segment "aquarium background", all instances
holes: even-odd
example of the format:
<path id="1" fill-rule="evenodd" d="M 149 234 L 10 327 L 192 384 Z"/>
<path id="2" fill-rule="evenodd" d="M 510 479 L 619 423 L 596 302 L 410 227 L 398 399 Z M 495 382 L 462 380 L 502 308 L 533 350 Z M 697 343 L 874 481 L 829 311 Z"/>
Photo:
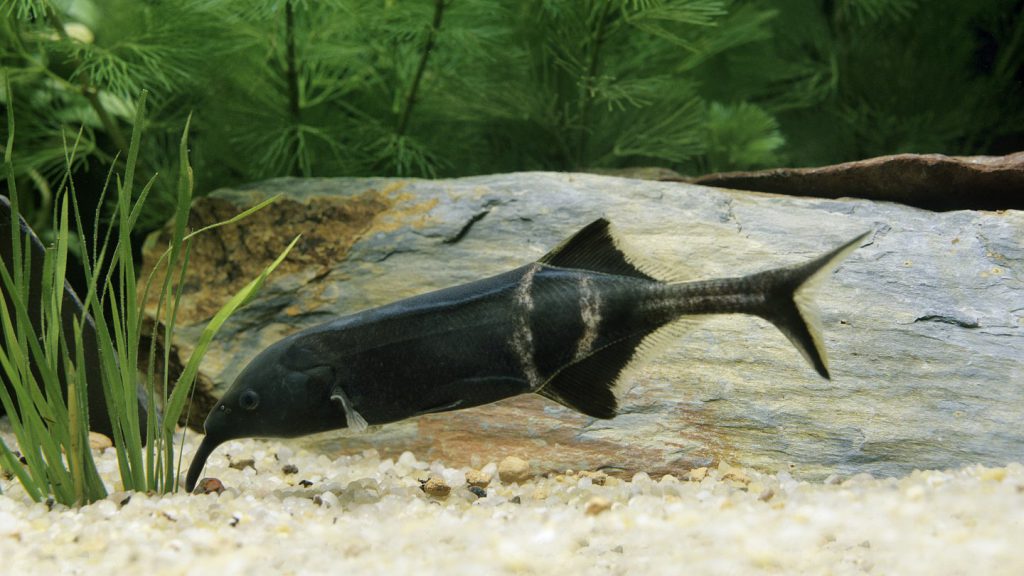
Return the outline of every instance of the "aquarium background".
<path id="1" fill-rule="evenodd" d="M 0 15 L 1 73 L 11 82 L 16 123 L 15 170 L 24 212 L 45 237 L 51 200 L 69 161 L 82 199 L 101 189 L 112 165 L 123 163 L 141 90 L 150 91 L 137 177 L 142 183 L 157 174 L 138 232 L 141 236 L 165 222 L 175 196 L 178 144 L 187 116 L 192 115 L 190 142 L 197 194 L 277 176 L 359 176 L 448 177 L 527 170 L 588 171 L 657 166 L 687 175 L 784 166 L 817 166 L 895 153 L 1000 154 L 1021 150 L 1024 132 L 1024 2 L 1015 0 L 468 0 L 3 0 Z"/>

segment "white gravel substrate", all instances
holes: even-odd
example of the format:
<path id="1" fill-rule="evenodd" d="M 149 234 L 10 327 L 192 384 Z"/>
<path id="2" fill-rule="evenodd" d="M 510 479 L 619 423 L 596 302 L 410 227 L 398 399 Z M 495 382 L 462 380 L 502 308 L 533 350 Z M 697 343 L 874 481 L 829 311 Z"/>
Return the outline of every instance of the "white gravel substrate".
<path id="1" fill-rule="evenodd" d="M 397 462 L 367 453 L 331 460 L 278 442 L 240 441 L 225 444 L 212 456 L 205 474 L 219 478 L 227 488 L 222 494 L 157 496 L 142 494 L 113 494 L 110 499 L 77 509 L 31 503 L 15 480 L 0 478 L 0 574 L 245 574 L 639 574 L 952 574 L 1024 575 L 1024 466 L 1016 463 L 999 469 L 972 466 L 957 470 L 920 472 L 901 479 L 874 479 L 865 475 L 822 483 L 797 482 L 786 472 L 767 474 L 724 467 L 707 471 L 702 479 L 633 477 L 631 481 L 574 473 L 534 478 L 521 484 L 501 482 L 494 463 L 481 467 L 494 477 L 481 498 L 465 484 L 466 472 L 404 454 Z M 111 491 L 119 490 L 114 450 L 107 450 L 96 458 Z M 452 488 L 446 499 L 436 499 L 420 489 L 430 475 Z M 238 470 L 228 466 L 251 458 L 254 466 Z M 1 420 L 0 433 L 11 443 L 7 420 Z M 186 459 L 197 444 L 193 434 L 186 443 Z"/>

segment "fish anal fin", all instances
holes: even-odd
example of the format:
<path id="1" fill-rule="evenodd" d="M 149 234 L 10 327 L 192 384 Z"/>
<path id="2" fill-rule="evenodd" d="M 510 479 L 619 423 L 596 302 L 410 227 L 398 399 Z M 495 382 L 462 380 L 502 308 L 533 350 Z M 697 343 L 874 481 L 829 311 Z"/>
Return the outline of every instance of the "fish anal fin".
<path id="1" fill-rule="evenodd" d="M 367 422 L 363 416 L 357 411 L 351 401 L 340 386 L 335 386 L 332 390 L 330 400 L 339 404 L 344 412 L 346 419 L 347 427 L 352 430 L 358 432 L 363 432 L 369 427 Z"/>
<path id="2" fill-rule="evenodd" d="M 564 241 L 540 259 L 538 263 L 561 268 L 578 269 L 610 274 L 629 276 L 652 280 L 652 276 L 640 270 L 637 266 L 619 247 L 611 230 L 608 220 L 601 218 L 592 222 Z"/>
<path id="3" fill-rule="evenodd" d="M 619 340 L 562 369 L 539 389 L 537 393 L 547 398 L 592 417 L 606 419 L 614 418 L 617 413 L 617 400 L 615 396 L 615 389 L 622 373 L 634 358 L 637 348 L 648 334 L 642 333 Z"/>

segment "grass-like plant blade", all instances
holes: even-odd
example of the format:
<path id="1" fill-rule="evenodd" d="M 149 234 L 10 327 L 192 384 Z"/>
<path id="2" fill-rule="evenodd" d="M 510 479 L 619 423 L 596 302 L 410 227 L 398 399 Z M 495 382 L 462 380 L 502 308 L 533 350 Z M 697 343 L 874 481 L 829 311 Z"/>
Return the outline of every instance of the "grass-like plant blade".
<path id="1" fill-rule="evenodd" d="M 153 331 L 159 330 L 163 317 L 164 342 L 172 342 L 176 321 L 176 316 L 187 266 L 187 257 L 179 264 L 180 254 L 183 247 L 188 251 L 191 244 L 183 242 L 187 226 L 192 198 L 193 182 L 192 170 L 188 160 L 188 136 L 191 119 L 190 114 L 183 131 L 179 146 L 179 173 L 174 223 L 169 247 L 153 267 L 145 284 L 141 301 L 146 303 L 155 274 L 162 266 L 166 266 L 163 282 L 159 291 Z M 150 489 L 157 489 L 166 478 L 165 471 L 173 468 L 173 460 L 164 461 L 163 454 L 173 458 L 173 452 L 164 450 L 164 445 L 167 441 L 153 418 L 147 421 L 146 439 L 147 478 Z M 157 410 L 157 393 L 155 382 L 158 376 L 162 382 L 162 396 L 159 404 L 161 408 L 167 405 L 167 393 L 169 380 L 170 346 L 163 346 L 163 373 L 157 376 L 154 372 L 157 339 L 155 332 L 150 339 L 149 359 L 146 377 L 146 385 L 149 414 Z M 170 288 L 176 272 L 178 290 Z M 166 312 L 168 298 L 173 301 L 170 312 Z"/>
<path id="2" fill-rule="evenodd" d="M 13 114 L 8 106 L 8 146 L 4 153 L 3 175 L 11 192 L 11 244 L 14 254 L 0 266 L 0 332 L 6 344 L 0 348 L 0 367 L 11 387 L 0 387 L 0 401 L 8 414 L 25 465 L 0 441 L 0 465 L 18 478 L 31 498 L 41 500 L 49 495 L 68 505 L 87 503 L 105 496 L 105 487 L 97 471 L 88 442 L 90 394 L 102 389 L 124 489 L 168 492 L 177 488 L 173 436 L 176 424 L 191 395 L 200 362 L 219 330 L 234 312 L 249 301 L 296 244 L 298 237 L 255 279 L 233 296 L 207 324 L 172 393 L 169 384 L 170 347 L 163 347 L 163 374 L 154 375 L 155 338 L 151 338 L 146 386 L 146 426 L 141 426 L 138 391 L 138 355 L 148 293 L 156 270 L 165 267 L 155 324 L 158 330 L 163 319 L 164 343 L 172 343 L 192 246 L 196 235 L 240 220 L 276 201 L 276 195 L 228 220 L 188 233 L 187 228 L 193 188 L 192 170 L 188 158 L 188 123 L 181 138 L 178 198 L 170 247 L 159 259 L 139 295 L 130 238 L 156 177 L 147 181 L 136 197 L 133 191 L 144 117 L 146 92 L 139 99 L 123 181 L 110 169 L 106 183 L 117 187 L 112 219 L 116 224 L 97 236 L 81 251 L 88 289 L 83 303 L 67 293 L 65 275 L 72 226 L 80 238 L 86 238 L 72 179 L 72 164 L 82 133 L 70 148 L 65 140 L 66 169 L 52 223 L 57 239 L 52 247 L 44 248 L 27 227 L 21 228 L 12 164 Z M 156 377 L 163 378 L 163 396 L 157 394 Z M 94 225 L 99 230 L 100 212 L 97 208 Z M 106 185 L 100 192 L 101 202 L 107 191 Z M 9 82 L 4 83 L 11 103 Z M 88 344 L 83 334 L 90 329 Z"/>
<path id="3" fill-rule="evenodd" d="M 190 233 L 183 239 L 189 240 L 198 235 L 226 225 L 232 224 L 242 220 L 252 214 L 259 211 L 280 199 L 284 195 L 280 194 L 276 194 L 241 212 L 235 216 L 229 219 L 211 224 Z"/>
<path id="4" fill-rule="evenodd" d="M 142 448 L 143 438 L 139 419 L 137 389 L 137 369 L 140 322 L 137 300 L 135 267 L 131 251 L 131 232 L 138 213 L 153 184 L 153 178 L 145 185 L 133 205 L 134 172 L 138 157 L 145 111 L 145 103 L 147 92 L 143 91 L 139 99 L 126 164 L 124 181 L 118 179 L 114 218 L 118 221 L 117 239 L 111 257 L 111 264 L 104 278 L 90 278 L 104 297 L 94 300 L 92 310 L 96 317 L 104 379 L 104 394 L 112 425 L 122 481 L 126 489 L 147 490 L 147 485 Z M 113 299 L 114 305 L 110 307 L 109 330 L 103 300 L 108 298 Z M 98 265 L 93 267 L 94 272 L 102 269 Z"/>
<path id="5" fill-rule="evenodd" d="M 44 349 L 45 341 L 39 337 L 32 323 L 27 304 L 30 299 L 29 285 L 32 278 L 32 238 L 23 237 L 16 200 L 11 201 L 11 222 L 12 236 L 18 238 L 17 242 L 12 242 L 14 252 L 10 262 L 0 267 L 0 284 L 2 284 L 4 305 L 0 310 L 0 322 L 6 345 L 0 357 L 0 364 L 14 393 L 12 399 L 5 388 L 2 396 L 33 486 L 26 491 L 34 497 L 51 493 L 62 502 L 72 503 L 71 480 L 63 462 L 61 447 L 66 436 L 66 429 L 60 426 L 60 411 L 63 406 L 57 375 L 49 360 L 53 356 Z M 56 398 L 52 393 L 44 394 L 43 390 L 56 390 Z M 13 308 L 14 318 L 10 313 L 9 306 Z M 35 374 L 29 367 L 36 366 Z M 43 266 L 52 270 L 52 264 Z"/>
<path id="6" fill-rule="evenodd" d="M 84 332 L 85 319 L 81 316 L 76 316 L 72 319 L 70 335 L 63 322 L 64 314 L 63 310 L 69 238 L 69 221 L 68 198 L 71 193 L 63 193 L 61 200 L 60 211 L 56 228 L 58 232 L 52 259 L 46 259 L 52 262 L 52 281 L 44 280 L 43 285 L 50 293 L 51 310 L 49 327 L 53 333 L 53 346 L 49 350 L 58 354 L 57 362 L 63 362 L 67 395 L 66 407 L 68 419 L 56 425 L 62 427 L 66 426 L 67 445 L 65 449 L 68 465 L 72 478 L 76 503 L 87 503 L 106 497 L 106 490 L 97 472 L 88 440 L 89 424 L 88 398 L 89 390 L 86 367 Z M 68 349 L 68 337 L 74 340 L 73 352 Z M 50 278 L 48 273 L 43 278 Z"/>
<path id="7" fill-rule="evenodd" d="M 83 392 L 77 393 L 72 403 L 72 390 L 87 390 L 87 379 L 85 370 L 75 369 L 73 374 L 68 375 L 68 397 L 70 430 L 73 459 L 80 472 L 73 472 L 76 487 L 80 485 L 85 497 L 78 500 L 83 503 L 103 499 L 106 495 L 106 489 L 95 465 L 89 441 L 88 410 L 87 394 Z M 72 333 L 75 339 L 75 367 L 86 366 L 83 319 L 76 317 Z M 76 418 L 79 422 L 76 426 Z"/>
<path id="8" fill-rule="evenodd" d="M 43 315 L 47 342 L 44 348 L 49 354 L 51 364 L 58 371 L 63 367 L 67 395 L 66 408 L 68 416 L 66 420 L 58 418 L 51 428 L 57 428 L 58 437 L 66 438 L 65 453 L 70 474 L 76 503 L 90 502 L 92 494 L 87 493 L 84 449 L 88 448 L 87 435 L 83 442 L 83 432 L 88 430 L 88 410 L 83 408 L 88 391 L 85 379 L 80 377 L 81 370 L 77 368 L 85 366 L 80 336 L 76 338 L 75 363 L 69 358 L 70 354 L 62 324 L 63 292 L 67 259 L 68 229 L 68 199 L 65 193 L 61 200 L 61 209 L 54 229 L 58 231 L 55 249 L 47 250 L 47 256 L 44 260 L 42 290 L 44 305 L 49 306 L 49 313 Z M 73 332 L 81 332 L 80 323 L 76 318 Z M 52 400 L 51 391 L 47 390 L 47 397 Z"/>
<path id="9" fill-rule="evenodd" d="M 204 329 L 195 348 L 176 385 L 165 412 L 164 424 L 165 434 L 171 434 L 188 398 L 201 361 L 216 334 L 231 315 L 251 300 L 262 286 L 267 278 L 283 261 L 299 240 L 301 236 L 296 236 L 274 261 L 263 270 L 260 275 L 234 294 L 232 298 L 220 308 Z M 176 478 L 180 473 L 180 461 L 179 468 L 175 473 L 175 479 L 168 483 L 176 487 Z"/>
<path id="10" fill-rule="evenodd" d="M 84 464 L 83 445 L 88 446 L 87 441 L 83 443 L 81 431 L 86 430 L 88 426 L 87 421 L 82 422 L 80 408 L 85 391 L 79 392 L 82 383 L 79 379 L 77 370 L 66 374 L 69 439 L 68 445 L 66 449 L 68 464 L 72 478 L 76 504 L 87 502 Z M 84 357 L 79 350 L 78 356 L 84 363 Z"/>
<path id="11" fill-rule="evenodd" d="M 15 129 L 13 107 L 7 105 L 8 139 L 3 159 L 10 198 L 10 232 L 11 258 L 0 267 L 3 305 L 0 309 L 0 321 L 6 349 L 0 352 L 0 364 L 14 393 L 13 399 L 5 386 L 0 396 L 7 411 L 27 468 L 22 469 L 6 445 L 2 443 L 3 462 L 23 483 L 28 494 L 37 501 L 50 492 L 58 497 L 69 498 L 67 476 L 62 463 L 59 444 L 46 428 L 46 423 L 55 419 L 29 367 L 30 357 L 37 362 L 39 376 L 48 382 L 57 378 L 46 364 L 40 342 L 32 325 L 27 305 L 32 275 L 32 253 L 31 238 L 23 236 L 12 159 Z M 5 74 L 5 93 L 7 103 L 13 102 L 9 76 Z M 14 315 L 12 319 L 9 307 L 13 309 Z"/>
<path id="12" fill-rule="evenodd" d="M 37 478 L 32 472 L 33 468 L 23 467 L 5 443 L 0 438 L 0 455 L 4 469 L 17 477 L 30 497 L 36 501 L 41 501 L 47 492 L 46 483 L 40 483 Z M 0 386 L 0 399 L 9 418 L 17 440 L 20 445 L 26 437 L 27 429 L 22 425 L 14 400 L 10 395 L 6 386 Z M 17 368 L 14 367 L 5 350 L 0 347 L 0 367 L 8 377 L 13 389 L 17 391 L 20 387 L 15 381 L 17 377 Z M 5 331 L 10 324 L 10 319 L 7 313 L 6 301 L 0 310 Z"/>
<path id="13" fill-rule="evenodd" d="M 177 206 L 172 237 L 171 252 L 161 292 L 159 309 L 162 309 L 168 296 L 173 296 L 168 320 L 165 324 L 163 359 L 164 372 L 163 377 L 163 407 L 169 404 L 169 371 L 171 346 L 183 290 L 185 274 L 187 270 L 192 244 L 184 239 L 188 222 L 194 186 L 193 172 L 188 158 L 188 140 L 191 117 L 191 113 L 187 120 L 179 145 L 179 174 L 177 192 Z M 162 470 L 164 485 L 173 490 L 174 483 L 170 481 L 171 472 L 175 469 L 174 463 L 173 446 L 169 435 L 161 435 L 153 423 L 153 438 L 161 444 L 155 448 L 162 449 L 167 456 L 159 460 L 164 466 Z M 169 282 L 175 269 L 178 270 L 177 288 L 171 293 Z M 159 481 L 155 472 L 152 480 Z M 178 420 L 179 414 L 174 414 L 174 421 Z M 186 248 L 181 257 L 182 246 Z M 182 263 L 178 267 L 179 257 Z"/>

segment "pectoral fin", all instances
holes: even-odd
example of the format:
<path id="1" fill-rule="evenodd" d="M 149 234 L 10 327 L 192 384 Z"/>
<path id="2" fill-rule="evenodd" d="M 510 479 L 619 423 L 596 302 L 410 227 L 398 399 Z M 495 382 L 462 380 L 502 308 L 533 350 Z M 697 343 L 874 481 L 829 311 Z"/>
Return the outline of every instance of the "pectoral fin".
<path id="1" fill-rule="evenodd" d="M 331 393 L 330 400 L 340 405 L 345 414 L 347 425 L 348 428 L 357 432 L 363 432 L 368 428 L 368 424 L 361 414 L 356 411 L 352 402 L 347 396 L 341 386 L 335 386 Z"/>

